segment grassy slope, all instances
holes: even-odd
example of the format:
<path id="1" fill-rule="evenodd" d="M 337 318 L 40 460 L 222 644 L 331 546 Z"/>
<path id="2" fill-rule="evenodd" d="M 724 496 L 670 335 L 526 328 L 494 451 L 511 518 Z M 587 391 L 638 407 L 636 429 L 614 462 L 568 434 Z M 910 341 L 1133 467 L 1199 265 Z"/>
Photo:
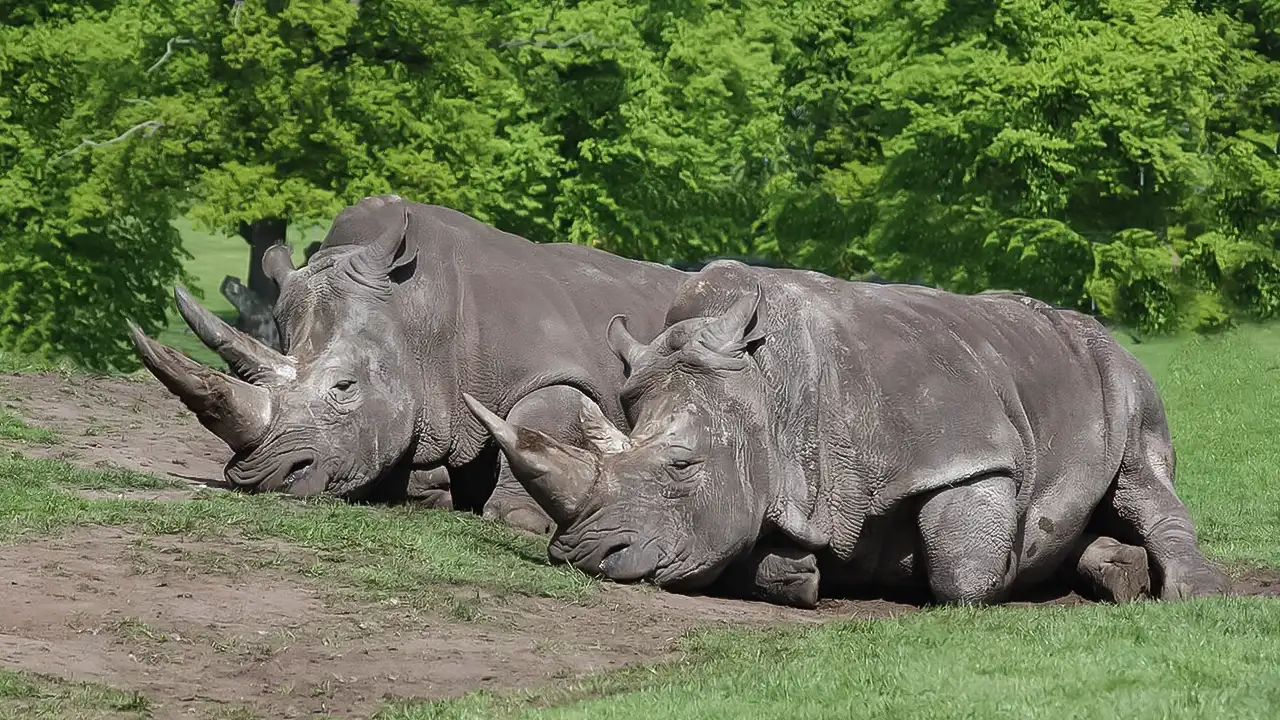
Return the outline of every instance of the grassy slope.
<path id="1" fill-rule="evenodd" d="M 938 609 L 893 621 L 842 622 L 811 629 L 753 633 L 706 632 L 683 641 L 688 657 L 682 664 L 624 671 L 514 697 L 468 696 L 455 701 L 390 707 L 381 715 L 388 720 L 486 717 L 852 717 L 1271 717 L 1280 700 L 1280 603 L 1235 599 L 1126 607 Z M 189 503 L 90 500 L 68 496 L 67 489 L 152 486 L 163 481 L 130 473 L 80 471 L 55 463 L 0 459 L 0 541 L 46 533 L 89 522 L 129 525 L 151 533 L 216 534 L 232 531 L 251 537 L 276 537 L 318 552 L 319 560 L 306 569 L 373 597 L 408 594 L 420 604 L 456 603 L 457 599 L 432 592 L 443 583 L 460 583 L 490 590 L 570 597 L 589 595 L 593 582 L 541 563 L 541 547 L 490 524 L 456 514 L 382 509 L 209 494 Z M 1280 326 L 1246 328 L 1220 337 L 1150 341 L 1133 348 L 1155 375 L 1167 402 L 1179 455 L 1179 488 L 1200 527 L 1209 554 L 1232 563 L 1280 563 L 1280 420 Z M 0 670 L 0 719 L 15 702 L 36 697 L 71 706 L 127 711 L 140 709 L 134 697 Z M 193 270 L 213 310 L 227 310 L 216 288 L 224 274 L 243 276 L 246 253 L 242 241 L 188 231 Z M 11 418 L 0 418 L 0 434 L 28 442 L 56 442 L 56 438 Z M 51 705 L 49 717 L 65 716 Z"/>

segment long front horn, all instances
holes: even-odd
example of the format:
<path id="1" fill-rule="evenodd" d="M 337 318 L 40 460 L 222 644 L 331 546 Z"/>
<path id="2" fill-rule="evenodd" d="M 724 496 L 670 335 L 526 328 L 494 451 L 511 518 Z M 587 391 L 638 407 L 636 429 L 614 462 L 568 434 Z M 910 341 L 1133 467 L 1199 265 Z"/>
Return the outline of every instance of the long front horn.
<path id="1" fill-rule="evenodd" d="M 296 370 L 291 360 L 251 336 L 232 327 L 201 305 L 183 288 L 175 287 L 174 294 L 181 315 L 201 341 L 225 360 L 236 375 L 252 383 L 259 384 L 266 382 L 283 382 L 296 378 Z"/>
<path id="2" fill-rule="evenodd" d="M 577 509 L 595 481 L 599 465 L 588 451 L 560 443 L 540 432 L 516 426 L 499 417 L 470 395 L 464 393 L 463 398 L 468 408 L 491 434 L 508 459 L 513 474 L 531 496 L 561 528 L 569 524 L 576 518 Z"/>
<path id="3" fill-rule="evenodd" d="M 265 433 L 270 415 L 270 397 L 266 390 L 207 368 L 178 352 L 147 337 L 135 323 L 129 321 L 130 334 L 145 366 L 168 390 L 179 398 L 188 409 L 195 413 L 201 424 L 228 444 L 234 452 L 260 440 Z"/>

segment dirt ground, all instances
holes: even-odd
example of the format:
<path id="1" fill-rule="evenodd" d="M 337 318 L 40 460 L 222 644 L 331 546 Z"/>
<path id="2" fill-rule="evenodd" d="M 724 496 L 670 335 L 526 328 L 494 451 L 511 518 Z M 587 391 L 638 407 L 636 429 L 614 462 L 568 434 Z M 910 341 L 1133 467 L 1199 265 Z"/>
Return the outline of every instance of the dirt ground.
<path id="1" fill-rule="evenodd" d="M 289 545 L 235 540 L 203 545 L 172 536 L 143 536 L 115 528 L 88 527 L 53 540 L 6 546 L 0 557 L 0 655 L 4 666 L 139 691 L 152 699 L 156 718 L 215 717 L 237 706 L 274 719 L 326 714 L 338 717 L 367 717 L 389 698 L 449 698 L 472 690 L 529 688 L 602 670 L 674 657 L 673 640 L 690 629 L 718 625 L 758 627 L 856 617 L 887 617 L 913 610 L 911 606 L 881 601 L 835 601 L 809 612 L 753 603 L 676 595 L 608 585 L 599 600 L 580 605 L 544 599 L 516 598 L 488 605 L 479 619 L 409 616 L 391 606 L 367 607 L 337 600 L 314 580 L 277 569 L 246 569 L 234 559 L 257 554 L 306 554 Z M 4 375 L 0 377 L 0 406 L 61 436 L 53 446 L 23 445 L 20 452 L 92 467 L 104 463 L 184 479 L 193 485 L 218 484 L 229 451 L 153 380 L 68 378 L 57 375 Z M 1280 572 L 1256 571 L 1241 579 L 1236 592 L 1280 596 Z M 184 491 L 147 491 L 135 496 L 181 500 Z M 1081 602 L 1070 595 L 1050 602 Z"/>

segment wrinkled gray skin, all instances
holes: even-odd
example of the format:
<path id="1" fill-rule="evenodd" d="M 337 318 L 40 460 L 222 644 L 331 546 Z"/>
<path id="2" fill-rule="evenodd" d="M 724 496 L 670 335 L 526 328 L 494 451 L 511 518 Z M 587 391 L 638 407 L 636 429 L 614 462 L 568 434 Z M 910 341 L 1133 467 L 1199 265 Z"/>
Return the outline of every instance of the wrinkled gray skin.
<path id="1" fill-rule="evenodd" d="M 488 434 L 462 404 L 463 392 L 480 398 L 503 415 L 569 444 L 585 444 L 576 416 L 583 398 L 601 403 L 607 416 L 624 423 L 617 397 L 624 375 L 601 337 L 614 314 L 627 312 L 650 338 L 660 330 L 670 299 L 687 274 L 666 266 L 630 260 L 578 244 L 538 244 L 498 230 L 455 210 L 383 196 L 366 199 L 338 214 L 322 246 L 303 268 L 294 270 L 286 247 L 269 249 L 263 261 L 267 274 L 281 285 L 276 315 L 288 352 L 283 355 L 225 324 L 180 289 L 175 292 L 181 313 L 198 336 L 226 360 L 235 378 L 208 369 L 133 330 L 135 343 L 147 368 L 235 451 L 224 472 L 236 487 L 304 496 L 325 492 L 352 498 L 373 498 L 409 488 L 432 505 L 474 510 L 534 532 L 551 532 L 551 522 L 506 470 Z"/>
<path id="2" fill-rule="evenodd" d="M 1002 291 L 966 297 L 917 286 L 850 283 L 807 272 L 751 268 L 736 262 L 714 262 L 679 291 L 662 334 L 646 346 L 634 340 L 622 318 L 609 325 L 608 340 L 629 371 L 621 402 L 635 429 L 627 436 L 591 406 L 582 407 L 581 421 L 593 447 L 583 451 L 495 416 L 473 398 L 467 404 L 495 435 L 518 477 L 557 522 L 550 558 L 619 581 L 651 580 L 666 589 L 750 596 L 810 608 L 822 593 L 849 594 L 878 589 L 926 591 L 939 602 L 990 603 L 1066 576 L 1101 599 L 1124 601 L 1151 594 L 1168 599 L 1226 592 L 1226 579 L 1200 552 L 1188 512 L 1173 490 L 1174 453 L 1161 400 L 1146 370 L 1092 318 Z"/>

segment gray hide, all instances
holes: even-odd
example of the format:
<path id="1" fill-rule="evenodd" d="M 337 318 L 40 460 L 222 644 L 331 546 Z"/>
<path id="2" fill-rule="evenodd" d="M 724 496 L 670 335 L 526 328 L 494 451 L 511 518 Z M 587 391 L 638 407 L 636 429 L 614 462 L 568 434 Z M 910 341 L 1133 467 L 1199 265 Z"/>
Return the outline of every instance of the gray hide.
<path id="1" fill-rule="evenodd" d="M 1200 552 L 1188 512 L 1173 490 L 1174 455 L 1161 398 L 1145 369 L 1092 318 L 1003 291 L 967 297 L 924 287 L 843 282 L 811 272 L 749 268 L 737 262 L 716 262 L 683 285 L 667 317 L 667 329 L 647 346 L 634 339 L 621 319 L 609 326 L 608 339 L 630 374 L 620 397 L 634 428 L 628 437 L 591 407 L 583 406 L 581 421 L 595 449 L 576 449 L 490 414 L 480 401 L 467 404 L 496 436 L 518 477 L 558 523 L 548 552 L 553 560 L 620 581 L 651 580 L 669 590 L 742 593 L 781 603 L 812 607 L 822 591 L 847 595 L 877 589 L 925 591 L 942 602 L 1001 602 L 1014 591 L 1036 588 L 1062 572 L 1105 599 L 1132 600 L 1153 587 L 1162 599 L 1222 593 L 1226 579 Z"/>
<path id="2" fill-rule="evenodd" d="M 405 492 L 407 486 L 437 505 L 476 510 L 533 531 L 550 532 L 550 521 L 504 469 L 499 479 L 500 455 L 482 426 L 465 409 L 461 395 L 468 392 L 510 419 L 535 427 L 565 443 L 585 443 L 576 417 L 583 397 L 602 404 L 605 415 L 624 423 L 616 395 L 625 377 L 602 337 L 614 314 L 628 313 L 643 337 L 658 333 L 671 298 L 687 274 L 666 266 L 622 258 L 600 250 L 573 244 L 537 244 L 501 231 L 457 211 L 383 196 L 367 199 L 340 212 L 323 243 L 304 268 L 294 270 L 286 247 L 271 248 L 263 259 L 264 270 L 282 286 L 276 315 L 288 349 L 284 355 L 227 326 L 179 289 L 178 308 L 199 337 L 227 361 L 236 378 L 214 373 L 133 330 L 145 366 L 236 451 L 224 470 L 229 481 L 241 488 L 309 495 L 324 492 L 356 498 Z"/>

